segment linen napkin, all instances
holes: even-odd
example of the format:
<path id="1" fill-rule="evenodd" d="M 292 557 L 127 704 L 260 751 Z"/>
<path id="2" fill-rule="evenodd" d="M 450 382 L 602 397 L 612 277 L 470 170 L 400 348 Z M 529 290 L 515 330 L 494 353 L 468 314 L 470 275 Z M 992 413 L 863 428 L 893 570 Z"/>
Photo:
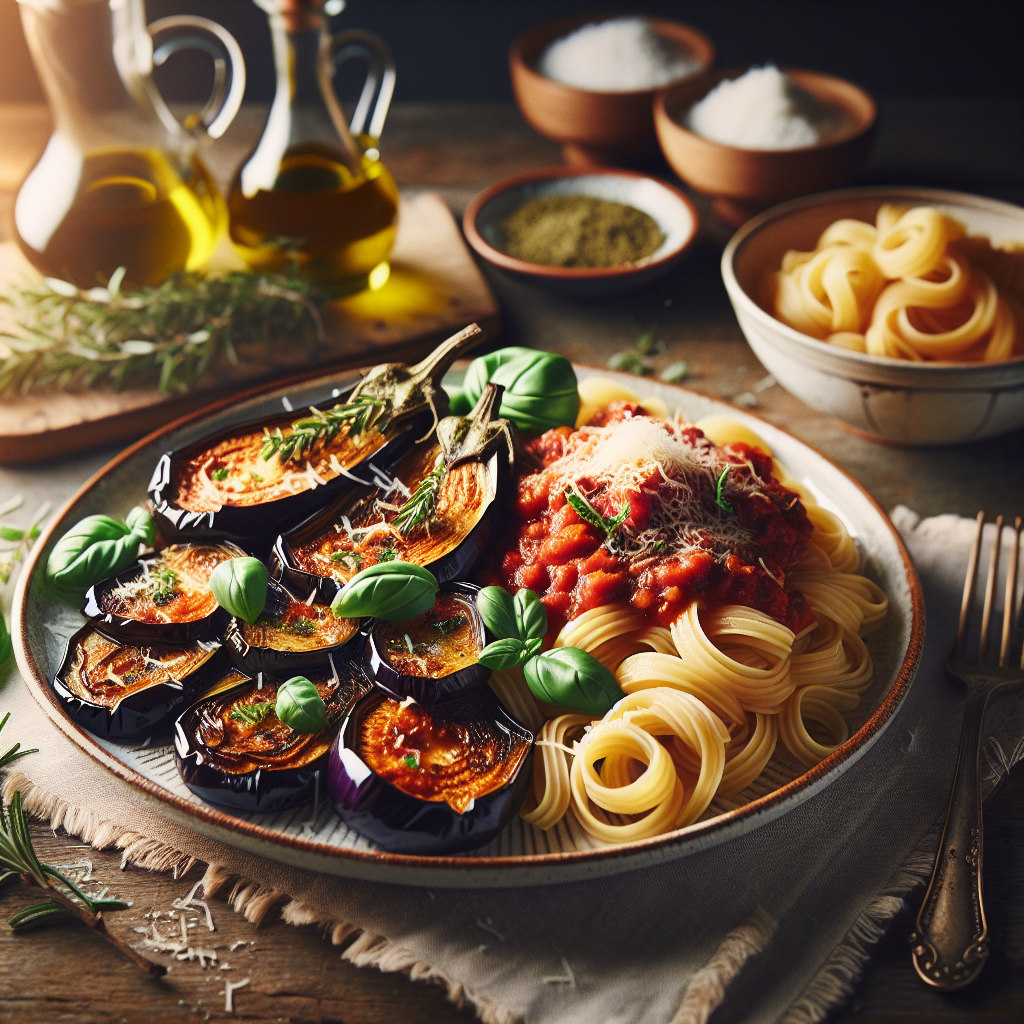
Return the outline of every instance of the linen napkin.
<path id="1" fill-rule="evenodd" d="M 329 922 L 334 942 L 348 944 L 343 955 L 354 963 L 441 981 L 454 1001 L 469 1001 L 489 1024 L 700 1024 L 715 1011 L 715 1024 L 808 1024 L 819 1020 L 851 990 L 874 944 L 909 893 L 928 876 L 954 767 L 965 694 L 944 674 L 974 522 L 949 515 L 922 520 L 902 506 L 892 514 L 922 575 L 929 628 L 922 665 L 903 706 L 870 753 L 800 807 L 750 833 L 679 860 L 619 875 L 545 887 L 441 890 L 354 881 L 293 869 L 218 843 L 165 818 L 160 803 L 106 773 L 47 722 L 15 672 L 8 669 L 0 685 L 0 714 L 12 712 L 3 740 L 41 749 L 13 765 L 3 793 L 22 792 L 28 809 L 96 845 L 121 847 L 128 861 L 159 869 L 182 868 L 197 860 L 207 864 L 207 893 L 229 881 L 241 881 L 234 906 L 256 921 L 275 906 L 290 923 Z M 990 786 L 1020 752 L 1024 715 L 1017 713 L 987 748 Z M 991 716 L 1005 718 L 1013 703 L 1004 700 Z"/>

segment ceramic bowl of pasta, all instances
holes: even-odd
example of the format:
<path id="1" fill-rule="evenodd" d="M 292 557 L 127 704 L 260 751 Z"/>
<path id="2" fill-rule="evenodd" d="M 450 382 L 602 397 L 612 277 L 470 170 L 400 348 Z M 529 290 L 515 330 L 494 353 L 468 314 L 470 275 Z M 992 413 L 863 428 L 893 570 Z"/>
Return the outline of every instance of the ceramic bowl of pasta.
<path id="1" fill-rule="evenodd" d="M 1024 209 L 988 198 L 928 189 L 871 187 L 824 193 L 784 203 L 749 222 L 732 238 L 722 257 L 722 276 L 741 327 L 755 354 L 783 387 L 815 409 L 831 414 L 872 438 L 903 445 L 960 444 L 1003 435 L 1024 425 Z"/>
<path id="2" fill-rule="evenodd" d="M 358 382 L 325 375 L 224 404 L 163 429 L 118 456 L 55 516 L 21 575 L 14 613 L 18 659 L 28 685 L 53 724 L 122 782 L 143 791 L 177 822 L 232 845 L 312 870 L 372 881 L 446 887 L 599 885 L 603 876 L 686 860 L 687 877 L 727 876 L 760 861 L 765 827 L 776 822 L 778 842 L 806 843 L 806 830 L 785 831 L 786 816 L 806 808 L 820 829 L 840 828 L 849 810 L 830 788 L 863 758 L 873 757 L 880 778 L 901 747 L 881 740 L 908 692 L 920 658 L 924 626 L 920 585 L 897 532 L 857 483 L 794 437 L 746 413 L 682 388 L 575 366 L 558 354 L 507 348 L 473 361 L 463 379 L 446 371 L 477 335 L 467 330 L 414 366 L 375 367 Z M 93 589 L 93 602 L 59 601 L 45 581 L 65 573 Z M 114 546 L 82 520 L 97 513 L 126 519 L 126 541 Z M 211 573 L 184 573 L 188 551 L 216 543 L 219 561 Z M 132 588 L 115 621 L 98 605 L 114 583 Z M 713 915 L 721 887 L 693 884 L 692 900 Z"/>

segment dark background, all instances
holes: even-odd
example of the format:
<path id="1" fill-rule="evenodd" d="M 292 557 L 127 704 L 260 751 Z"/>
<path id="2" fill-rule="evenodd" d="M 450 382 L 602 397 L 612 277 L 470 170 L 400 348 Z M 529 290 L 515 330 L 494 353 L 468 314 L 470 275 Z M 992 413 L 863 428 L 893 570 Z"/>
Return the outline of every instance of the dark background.
<path id="1" fill-rule="evenodd" d="M 359 27 L 377 32 L 391 44 L 398 66 L 396 101 L 511 101 L 506 52 L 513 37 L 530 26 L 564 15 L 617 11 L 662 16 L 689 23 L 709 36 L 717 47 L 719 68 L 767 61 L 830 72 L 857 82 L 878 97 L 932 96 L 937 97 L 1021 96 L 1024 92 L 1024 3 L 999 0 L 941 3 L 912 0 L 705 0 L 699 3 L 658 0 L 604 6 L 595 0 L 352 0 L 347 9 L 333 20 L 334 28 Z M 266 17 L 250 0 L 148 0 L 147 10 L 150 20 L 173 13 L 196 13 L 218 20 L 237 36 L 248 61 L 248 101 L 268 102 L 272 95 L 272 68 Z M 16 0 L 0 0 L 0 102 L 43 100 L 21 32 Z M 207 58 L 182 52 L 157 73 L 160 85 L 169 99 L 193 99 L 204 93 L 210 80 Z"/>

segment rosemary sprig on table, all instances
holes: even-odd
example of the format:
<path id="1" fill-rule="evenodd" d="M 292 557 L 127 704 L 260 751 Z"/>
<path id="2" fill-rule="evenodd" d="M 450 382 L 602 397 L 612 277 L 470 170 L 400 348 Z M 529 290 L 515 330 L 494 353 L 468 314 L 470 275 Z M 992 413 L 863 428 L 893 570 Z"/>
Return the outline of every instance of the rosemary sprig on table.
<path id="1" fill-rule="evenodd" d="M 245 345 L 287 337 L 312 346 L 324 337 L 322 321 L 313 299 L 309 282 L 296 276 L 259 275 L 238 271 L 212 275 L 181 271 L 157 286 L 122 292 L 124 269 L 119 267 L 106 286 L 84 290 L 59 279 L 47 278 L 40 284 L 17 286 L 0 298 L 14 309 L 19 329 L 14 333 L 0 334 L 0 393 L 17 390 L 24 394 L 48 386 L 63 390 L 84 389 L 104 384 L 119 390 L 127 384 L 157 386 L 161 392 L 186 392 L 200 380 L 215 357 L 221 354 L 235 366 L 243 359 Z"/>
<path id="2" fill-rule="evenodd" d="M 326 411 L 310 408 L 311 417 L 297 421 L 292 425 L 290 434 L 284 435 L 279 428 L 274 432 L 265 431 L 261 454 L 265 461 L 277 454 L 281 462 L 298 461 L 309 454 L 318 443 L 326 448 L 342 429 L 347 426 L 349 436 L 356 437 L 362 435 L 380 419 L 387 404 L 384 400 L 368 396 L 362 396 L 349 403 L 339 404 Z M 387 423 L 380 423 L 379 430 L 386 430 Z"/>
<path id="3" fill-rule="evenodd" d="M 23 808 L 21 794 L 16 791 L 7 807 L 0 804 L 0 891 L 19 881 L 46 890 L 49 899 L 24 909 L 11 918 L 9 924 L 13 931 L 18 932 L 75 918 L 84 922 L 124 956 L 153 977 L 166 974 L 165 968 L 143 957 L 122 940 L 106 930 L 104 912 L 125 909 L 130 905 L 120 900 L 97 899 L 88 896 L 68 877 L 53 866 L 42 863 L 34 850 Z M 0 757 L 0 768 L 36 750 L 21 750 L 18 743 Z M 0 731 L 10 718 L 8 713 L 0 723 Z"/>
<path id="4" fill-rule="evenodd" d="M 0 523 L 0 540 L 14 545 L 0 549 L 0 584 L 7 584 L 16 565 L 23 560 L 40 533 L 42 522 L 49 513 L 51 506 L 47 501 L 37 511 L 29 526 L 22 528 Z M 0 506 L 0 517 L 19 508 L 23 500 L 22 495 L 17 495 Z"/>
<path id="5" fill-rule="evenodd" d="M 435 510 L 438 494 L 446 469 L 443 455 L 438 455 L 434 468 L 420 482 L 409 498 L 401 507 L 391 525 L 402 534 L 407 533 L 420 524 L 432 518 Z"/>

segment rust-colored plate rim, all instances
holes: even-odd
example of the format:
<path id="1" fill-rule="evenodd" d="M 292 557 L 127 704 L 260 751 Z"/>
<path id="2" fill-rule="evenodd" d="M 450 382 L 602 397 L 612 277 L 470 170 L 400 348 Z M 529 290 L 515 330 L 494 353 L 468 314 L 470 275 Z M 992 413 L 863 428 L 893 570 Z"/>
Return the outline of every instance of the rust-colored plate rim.
<path id="1" fill-rule="evenodd" d="M 699 213 L 691 199 L 678 188 L 652 175 L 624 169 L 595 167 L 587 168 L 557 166 L 526 171 L 499 181 L 475 196 L 466 208 L 463 218 L 463 230 L 470 245 L 480 256 L 496 266 L 519 274 L 555 280 L 584 281 L 598 281 L 612 278 L 619 279 L 637 275 L 642 275 L 679 259 L 695 241 L 700 227 Z M 692 219 L 692 232 L 676 248 L 658 259 L 632 266 L 591 268 L 567 268 L 543 265 L 512 257 L 493 246 L 485 240 L 477 225 L 477 219 L 481 210 L 496 197 L 512 189 L 538 181 L 579 177 L 598 177 L 621 178 L 650 181 L 670 192 L 686 207 Z"/>
<path id="2" fill-rule="evenodd" d="M 261 843 L 305 854 L 310 859 L 334 859 L 414 871 L 422 877 L 423 871 L 489 872 L 499 876 L 516 868 L 537 873 L 537 885 L 552 881 L 540 876 L 555 866 L 604 864 L 606 873 L 615 873 L 614 862 L 664 850 L 722 832 L 772 811 L 780 804 L 823 781 L 862 748 L 867 747 L 899 707 L 915 676 L 923 651 L 925 615 L 922 587 L 902 539 L 881 507 L 861 485 L 824 454 L 783 429 L 764 421 L 765 425 L 784 434 L 811 451 L 849 481 L 867 501 L 891 533 L 901 559 L 910 594 L 911 622 L 907 650 L 892 686 L 868 721 L 823 761 L 789 783 L 737 809 L 663 835 L 603 849 L 500 857 L 435 857 L 343 849 L 276 832 L 203 804 L 194 804 L 162 788 L 121 762 L 67 717 L 31 653 L 24 624 L 28 588 L 48 541 L 67 511 L 107 474 L 145 447 L 173 431 L 196 422 L 243 398 L 253 398 L 294 382 L 277 382 L 221 401 L 164 426 L 128 447 L 87 480 L 55 515 L 34 546 L 20 576 L 13 607 L 14 641 L 17 663 L 32 694 L 54 724 L 94 760 L 117 777 L 173 809 L 180 818 L 241 835 Z M 664 385 L 685 394 L 695 394 L 727 406 L 721 399 L 693 389 Z M 760 417 L 735 407 L 739 415 L 760 421 Z M 608 373 L 600 368 L 577 364 L 582 369 Z M 304 374 L 299 380 L 318 379 Z"/>

